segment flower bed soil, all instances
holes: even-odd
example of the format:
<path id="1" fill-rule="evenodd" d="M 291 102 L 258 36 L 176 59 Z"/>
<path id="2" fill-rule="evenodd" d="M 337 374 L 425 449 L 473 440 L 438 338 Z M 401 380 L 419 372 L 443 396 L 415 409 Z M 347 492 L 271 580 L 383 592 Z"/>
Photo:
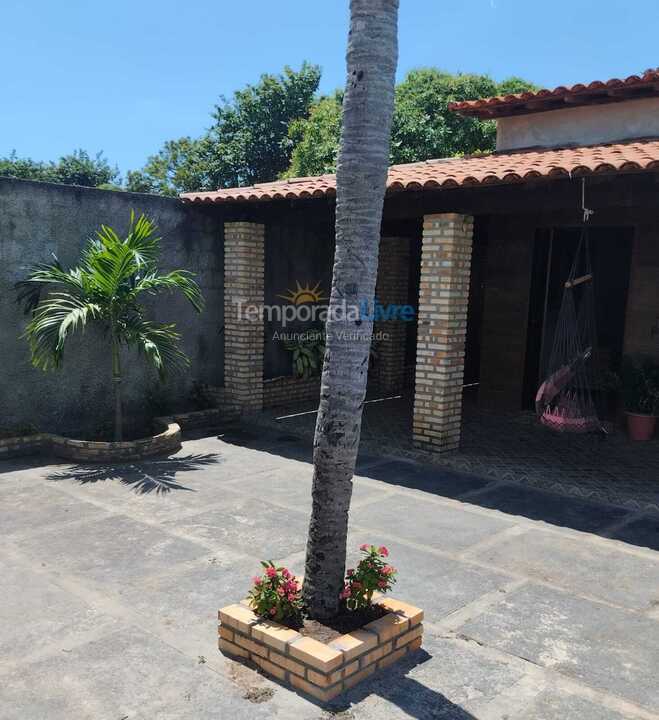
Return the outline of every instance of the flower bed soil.
<path id="1" fill-rule="evenodd" d="M 295 629 L 303 636 L 312 638 L 321 642 L 327 643 L 344 634 L 356 631 L 371 621 L 379 619 L 390 612 L 380 604 L 376 604 L 367 609 L 352 611 L 346 609 L 333 618 L 324 622 L 305 618 L 300 622 L 292 621 L 283 623 L 288 627 Z"/>

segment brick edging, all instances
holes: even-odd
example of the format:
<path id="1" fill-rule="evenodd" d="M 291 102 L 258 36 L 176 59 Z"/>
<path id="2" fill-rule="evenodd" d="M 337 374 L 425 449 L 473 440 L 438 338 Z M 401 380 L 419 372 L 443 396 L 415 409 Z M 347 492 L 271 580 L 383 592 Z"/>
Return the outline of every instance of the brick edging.
<path id="1" fill-rule="evenodd" d="M 154 424 L 162 428 L 160 433 L 131 441 L 117 442 L 90 441 L 76 440 L 50 433 L 37 433 L 30 435 L 0 439 L 0 460 L 41 453 L 51 453 L 61 458 L 78 461 L 103 462 L 113 462 L 127 460 L 136 460 L 162 454 L 171 454 L 181 449 L 181 429 L 201 427 L 218 423 L 227 417 L 219 407 L 204 410 L 187 412 L 154 418 Z"/>
<path id="2" fill-rule="evenodd" d="M 381 598 L 377 602 L 390 610 L 388 614 L 328 643 L 323 643 L 299 633 L 278 623 L 262 620 L 247 606 L 240 604 L 228 606 L 219 610 L 219 650 L 228 656 L 252 661 L 269 676 L 321 702 L 327 702 L 360 682 L 375 672 L 394 663 L 408 653 L 421 648 L 423 629 L 423 610 L 392 599 Z"/>

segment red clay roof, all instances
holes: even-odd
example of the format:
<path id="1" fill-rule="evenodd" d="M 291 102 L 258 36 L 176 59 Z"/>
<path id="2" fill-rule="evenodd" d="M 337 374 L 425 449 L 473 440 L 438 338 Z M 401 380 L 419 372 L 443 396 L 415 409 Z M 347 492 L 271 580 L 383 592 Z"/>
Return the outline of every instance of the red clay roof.
<path id="1" fill-rule="evenodd" d="M 467 115 L 489 118 L 556 109 L 561 107 L 614 102 L 642 97 L 659 95 L 659 69 L 651 69 L 640 75 L 632 75 L 622 80 L 616 78 L 605 81 L 594 81 L 588 84 L 576 84 L 572 86 L 558 86 L 552 90 L 544 89 L 494 97 L 450 103 L 448 109 Z"/>
<path id="2" fill-rule="evenodd" d="M 390 166 L 387 184 L 387 192 L 439 189 L 507 183 L 517 183 L 542 178 L 560 178 L 585 175 L 624 172 L 659 171 L 659 138 L 633 140 L 612 144 L 555 149 L 534 149 L 496 153 L 489 155 L 428 161 Z M 332 196 L 336 194 L 336 175 L 322 175 L 206 192 L 192 192 L 181 195 L 182 201 L 190 203 L 215 203 L 299 199 Z"/>

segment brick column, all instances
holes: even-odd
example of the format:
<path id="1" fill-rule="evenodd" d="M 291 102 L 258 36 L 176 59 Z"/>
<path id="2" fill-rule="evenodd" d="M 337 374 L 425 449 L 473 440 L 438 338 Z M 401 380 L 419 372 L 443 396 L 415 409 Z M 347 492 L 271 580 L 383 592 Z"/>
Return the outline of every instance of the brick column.
<path id="1" fill-rule="evenodd" d="M 417 447 L 439 453 L 455 449 L 459 446 L 462 409 L 462 391 L 473 228 L 473 218 L 455 213 L 424 216 L 420 286 L 416 375 L 413 428 L 414 443 Z"/>
<path id="2" fill-rule="evenodd" d="M 406 305 L 408 301 L 409 259 L 410 253 L 409 238 L 383 237 L 380 242 L 378 272 L 376 286 L 376 299 L 384 306 L 389 304 Z M 404 383 L 406 332 L 406 322 L 399 320 L 379 321 L 375 323 L 374 332 L 386 336 L 376 344 L 377 352 L 377 374 L 380 392 L 387 394 L 393 394 L 401 391 Z"/>
<path id="3" fill-rule="evenodd" d="M 262 312 L 264 301 L 264 225 L 248 222 L 229 222 L 224 225 L 224 329 L 225 347 L 224 360 L 225 394 L 228 406 L 241 414 L 247 414 L 260 411 L 263 405 L 263 378 L 264 326 Z"/>

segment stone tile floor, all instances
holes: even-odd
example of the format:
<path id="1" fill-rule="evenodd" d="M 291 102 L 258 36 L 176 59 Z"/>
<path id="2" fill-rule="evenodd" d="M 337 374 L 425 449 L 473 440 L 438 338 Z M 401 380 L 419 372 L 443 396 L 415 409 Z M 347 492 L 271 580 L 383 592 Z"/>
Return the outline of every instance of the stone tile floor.
<path id="1" fill-rule="evenodd" d="M 431 462 L 453 470 L 486 478 L 506 481 L 620 505 L 630 509 L 659 511 L 659 440 L 643 443 L 631 443 L 620 429 L 606 436 L 557 434 L 541 426 L 533 413 L 492 413 L 475 409 L 467 399 L 465 406 L 461 450 L 438 457 L 432 457 L 414 448 L 412 442 L 412 404 L 408 397 L 370 401 L 366 404 L 363 420 L 361 448 L 376 453 Z M 307 403 L 285 411 L 270 411 L 256 420 L 261 424 L 309 438 L 313 437 L 316 414 Z"/>
<path id="2" fill-rule="evenodd" d="M 659 719 L 659 516 L 495 479 L 472 477 L 445 467 L 386 457 L 365 447 L 360 454 L 351 513 L 350 554 L 364 541 L 387 544 L 401 575 L 395 595 L 426 608 L 425 647 L 406 662 L 370 679 L 324 709 L 219 654 L 216 644 L 217 609 L 242 597 L 260 559 L 272 557 L 301 572 L 310 503 L 311 445 L 285 433 L 253 427 L 198 433 L 175 457 L 114 466 L 80 466 L 4 460 L 0 470 L 0 720 L 180 720 L 208 718 L 318 720 L 399 720 L 640 720 Z"/>

